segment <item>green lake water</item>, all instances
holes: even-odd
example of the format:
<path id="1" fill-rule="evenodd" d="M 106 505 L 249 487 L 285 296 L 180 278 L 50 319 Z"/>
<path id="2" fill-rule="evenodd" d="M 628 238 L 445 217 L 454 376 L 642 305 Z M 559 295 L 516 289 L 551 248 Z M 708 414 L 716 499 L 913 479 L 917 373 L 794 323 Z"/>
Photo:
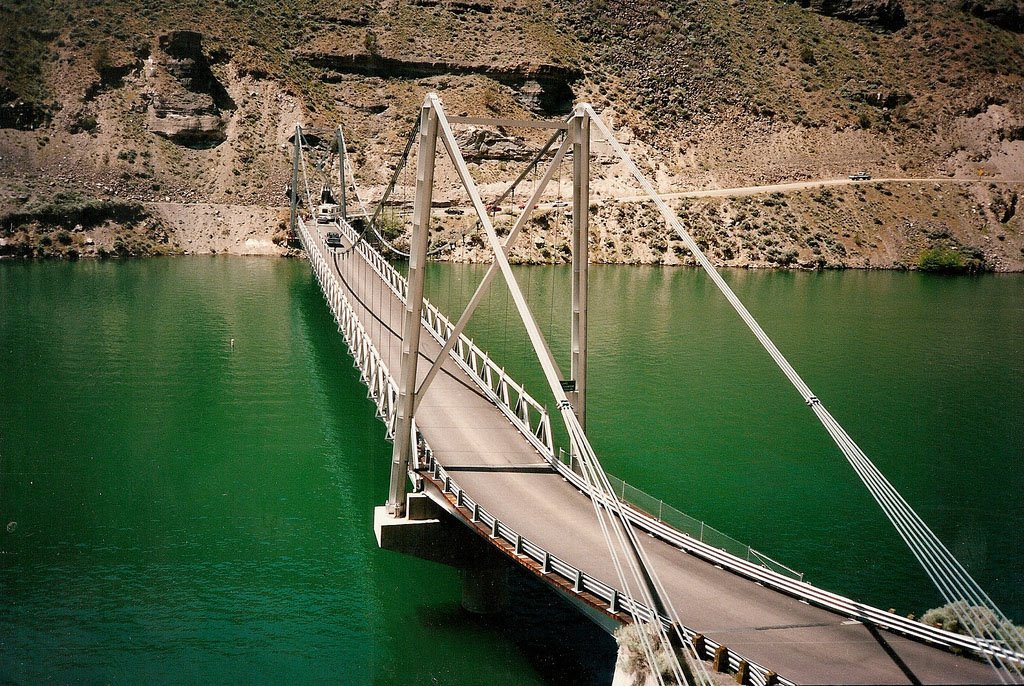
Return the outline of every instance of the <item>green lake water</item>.
<path id="1" fill-rule="evenodd" d="M 371 509 L 386 497 L 390 448 L 306 263 L 298 260 L 194 257 L 137 261 L 0 263 L 0 683 L 173 683 L 512 684 L 585 682 L 606 677 L 609 641 L 527 579 L 514 579 L 520 601 L 511 616 L 482 621 L 461 612 L 457 572 L 376 549 Z M 705 276 L 691 269 L 592 267 L 589 434 L 608 471 L 806 574 L 809 581 L 875 605 L 918 613 L 942 602 L 825 432 Z M 910 273 L 729 271 L 725 276 L 816 394 L 1009 616 L 1024 623 L 1024 507 L 1024 276 L 945 278 Z M 495 287 L 473 325 L 475 337 L 540 396 L 543 385 L 504 289 Z M 568 269 L 523 266 L 516 271 L 558 359 L 567 368 Z M 431 265 L 427 296 L 450 311 L 467 301 L 484 268 L 470 265 Z M 589 647 L 569 654 L 570 642 Z"/>

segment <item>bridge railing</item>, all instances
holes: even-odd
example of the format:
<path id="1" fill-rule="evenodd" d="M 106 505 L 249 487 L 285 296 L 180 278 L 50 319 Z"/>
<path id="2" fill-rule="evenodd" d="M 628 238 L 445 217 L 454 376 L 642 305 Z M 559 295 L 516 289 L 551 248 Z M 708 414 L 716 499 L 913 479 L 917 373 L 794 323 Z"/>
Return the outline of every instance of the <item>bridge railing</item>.
<path id="1" fill-rule="evenodd" d="M 465 334 L 461 334 L 453 349 L 455 362 L 474 379 L 478 386 L 548 461 L 554 460 L 554 448 L 549 414 L 544 406 L 526 391 L 524 387 L 513 379 Z M 358 234 L 347 222 L 340 222 L 341 231 L 348 240 L 356 244 L 356 250 L 399 299 L 404 302 L 407 296 L 407 280 L 391 263 L 365 241 L 358 239 Z M 424 297 L 423 325 L 442 346 L 452 336 L 455 326 L 436 306 Z"/>
<path id="2" fill-rule="evenodd" d="M 327 264 L 320 250 L 312 246 L 313 239 L 303 221 L 298 221 L 299 236 L 330 309 L 354 359 L 355 366 L 359 369 L 363 383 L 368 387 L 370 396 L 375 403 L 377 414 L 385 423 L 388 439 L 393 438 L 398 394 L 398 388 L 386 365 L 350 304 L 344 296 L 342 287 Z"/>
<path id="3" fill-rule="evenodd" d="M 697 540 L 778 573 L 803 582 L 804 574 L 788 566 L 720 531 L 703 521 L 684 513 L 660 499 L 656 498 L 616 477 L 608 475 L 608 479 L 621 501 L 658 521 L 663 522 Z M 559 450 L 559 460 L 571 469 L 574 467 L 572 457 Z"/>
<path id="4" fill-rule="evenodd" d="M 996 654 L 1008 659 L 1023 661 L 1024 657 L 993 643 L 954 633 L 854 601 L 803 582 L 801 574 L 614 477 L 610 476 L 621 500 L 627 504 L 626 513 L 632 524 L 680 549 L 769 587 L 823 608 L 944 648 L 965 650 L 980 654 Z M 563 456 L 555 458 L 548 414 L 545 409 L 464 335 L 455 346 L 457 361 L 562 476 L 586 494 L 586 483 Z M 318 249 L 312 248 L 312 237 L 301 221 L 299 234 L 324 293 L 387 430 L 389 439 L 393 437 L 398 388 Z M 609 604 L 609 608 L 630 609 L 614 588 L 591 577 L 525 539 L 479 507 L 438 464 L 414 425 L 414 467 L 422 469 L 429 464 L 435 475 L 443 475 L 445 492 L 455 494 L 485 525 L 494 527 L 491 535 L 515 546 L 518 538 L 520 552 L 549 571 L 573 583 L 575 588 Z M 360 240 L 357 250 L 390 288 L 404 301 L 407 280 L 375 250 Z M 447 318 L 425 299 L 424 324 L 442 344 L 455 328 Z M 354 241 L 357 234 L 343 222 L 340 228 Z M 719 647 L 713 640 L 703 637 L 704 644 L 713 651 Z M 649 608 L 637 606 L 639 616 L 651 617 Z M 730 653 L 730 668 L 738 669 L 738 657 Z M 768 670 L 763 670 L 752 683 L 762 683 Z"/>
<path id="5" fill-rule="evenodd" d="M 554 576 L 561 580 L 560 586 L 567 592 L 583 597 L 587 602 L 608 612 L 648 622 L 657 620 L 671 630 L 670 621 L 634 599 L 621 595 L 616 588 L 590 575 L 523 536 L 512 527 L 488 511 L 468 494 L 434 457 L 427 448 L 420 453 L 421 464 L 427 476 L 463 517 L 492 539 L 504 543 L 508 553 L 535 565 L 540 574 Z M 736 653 L 728 651 L 729 672 L 740 670 L 741 662 L 747 662 L 749 683 L 764 686 L 772 672 L 760 665 L 744 660 Z M 703 659 L 710 659 L 720 647 L 719 643 L 710 638 L 698 635 L 694 630 L 684 626 L 680 628 L 685 638 L 698 646 Z M 792 682 L 777 676 L 775 683 L 789 686 Z"/>
<path id="6" fill-rule="evenodd" d="M 990 642 L 955 633 L 880 609 L 816 587 L 802 580 L 802 575 L 748 546 L 744 546 L 707 525 L 637 490 L 647 499 L 649 510 L 645 510 L 624 499 L 627 517 L 635 526 L 680 549 L 772 589 L 845 616 L 947 649 L 969 651 L 979 655 L 998 655 L 1002 658 L 1024 662 L 1024 655 L 1018 655 Z M 584 480 L 563 457 L 555 463 L 556 470 L 583 492 L 588 492 Z M 616 486 L 629 496 L 630 486 Z M 659 506 L 663 508 L 661 518 L 656 514 Z M 609 476 L 614 485 L 621 482 Z"/>

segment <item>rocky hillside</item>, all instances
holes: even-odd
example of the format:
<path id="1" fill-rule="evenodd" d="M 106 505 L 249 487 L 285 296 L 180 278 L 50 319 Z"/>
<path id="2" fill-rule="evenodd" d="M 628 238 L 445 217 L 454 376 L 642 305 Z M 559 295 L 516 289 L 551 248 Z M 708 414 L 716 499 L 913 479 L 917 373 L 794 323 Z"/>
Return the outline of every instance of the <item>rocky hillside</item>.
<path id="1" fill-rule="evenodd" d="M 148 254 L 155 252 L 283 252 L 283 192 L 290 173 L 289 138 L 297 122 L 305 124 L 316 160 L 329 160 L 333 127 L 342 122 L 364 194 L 374 198 L 388 177 L 426 90 L 438 91 L 454 114 L 558 117 L 580 99 L 595 103 L 664 192 L 839 177 L 864 169 L 877 177 L 966 180 L 962 182 L 908 181 L 743 198 L 680 200 L 679 212 L 722 265 L 912 267 L 939 250 L 969 269 L 1024 270 L 1024 226 L 1018 200 L 1024 186 L 1024 3 L 1016 0 L 364 0 L 213 0 L 207 3 L 105 0 L 13 0 L 0 6 L 0 255 Z M 689 258 L 643 206 L 615 200 L 636 193 L 620 166 L 596 145 L 594 255 L 597 260 L 675 264 Z M 485 190 L 494 195 L 543 142 L 543 134 L 481 130 L 462 133 Z M 564 260 L 565 217 L 546 211 L 516 254 L 521 260 Z M 439 185 L 441 201 L 461 201 L 443 167 Z M 452 237 L 473 229 L 448 216 L 441 229 Z M 484 259 L 464 239 L 451 259 Z"/>

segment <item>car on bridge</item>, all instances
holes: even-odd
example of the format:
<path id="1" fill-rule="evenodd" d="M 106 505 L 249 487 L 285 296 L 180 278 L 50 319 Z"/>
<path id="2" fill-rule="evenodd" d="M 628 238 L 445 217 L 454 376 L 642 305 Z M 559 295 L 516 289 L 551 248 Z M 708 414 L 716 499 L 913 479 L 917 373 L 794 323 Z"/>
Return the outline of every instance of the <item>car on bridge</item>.
<path id="1" fill-rule="evenodd" d="M 327 232 L 325 242 L 328 247 L 342 247 L 342 242 L 341 235 L 337 232 Z"/>
<path id="2" fill-rule="evenodd" d="M 864 181 L 869 180 L 872 178 L 870 174 L 864 171 L 861 171 L 850 175 L 849 174 L 848 178 L 853 181 Z"/>

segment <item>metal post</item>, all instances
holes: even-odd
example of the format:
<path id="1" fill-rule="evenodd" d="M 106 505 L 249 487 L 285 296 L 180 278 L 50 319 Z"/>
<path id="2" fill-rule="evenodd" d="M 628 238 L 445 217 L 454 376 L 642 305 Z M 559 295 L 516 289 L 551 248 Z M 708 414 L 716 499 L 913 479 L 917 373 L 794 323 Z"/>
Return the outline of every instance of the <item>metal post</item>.
<path id="1" fill-rule="evenodd" d="M 346 154 L 345 141 L 341 125 L 339 125 L 336 132 L 336 137 L 339 159 L 339 172 L 340 194 L 341 216 L 343 220 L 347 221 L 347 192 L 345 172 Z"/>
<path id="2" fill-rule="evenodd" d="M 300 148 L 301 126 L 297 124 L 295 128 L 294 140 L 293 164 L 291 186 L 290 221 L 291 232 L 294 236 L 297 232 L 297 225 L 298 179 L 300 152 Z"/>
<path id="3" fill-rule="evenodd" d="M 578 107 L 570 125 L 570 130 L 573 137 L 573 225 L 572 248 L 572 310 L 571 333 L 571 378 L 575 380 L 575 399 L 574 408 L 581 427 L 586 430 L 587 358 L 588 354 L 587 327 L 589 245 L 589 169 L 590 147 L 590 120 L 584 106 Z"/>
<path id="4" fill-rule="evenodd" d="M 427 249 L 438 125 L 437 114 L 432 105 L 432 101 L 428 96 L 421 110 L 421 118 L 415 201 L 413 214 L 407 294 L 403 320 L 399 389 L 387 511 L 391 516 L 402 517 L 405 513 L 405 498 L 408 486 L 408 468 L 410 453 L 410 432 L 414 410 L 424 285 L 424 272 Z"/>

